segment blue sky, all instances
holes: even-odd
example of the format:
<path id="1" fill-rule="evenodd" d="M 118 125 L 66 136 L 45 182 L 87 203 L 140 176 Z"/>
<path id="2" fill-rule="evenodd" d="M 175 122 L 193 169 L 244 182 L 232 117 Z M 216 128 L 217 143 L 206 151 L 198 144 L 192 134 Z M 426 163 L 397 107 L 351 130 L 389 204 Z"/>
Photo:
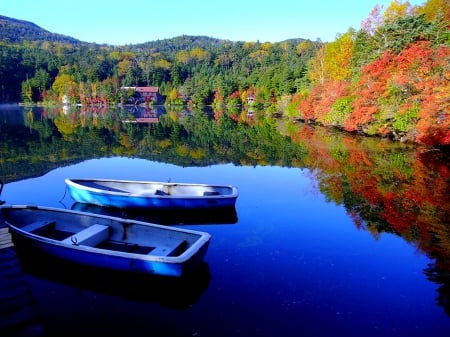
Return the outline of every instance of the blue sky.
<path id="1" fill-rule="evenodd" d="M 351 27 L 359 30 L 361 21 L 365 19 L 376 4 L 387 7 L 392 0 L 277 0 L 273 1 L 257 0 L 229 0 L 225 1 L 179 0 L 162 1 L 146 0 L 121 1 L 85 0 L 65 1 L 57 0 L 2 0 L 0 7 L 0 15 L 30 21 L 51 32 L 63 34 L 87 42 L 105 43 L 118 45 L 140 43 L 170 38 L 182 35 L 199 35 L 235 41 L 279 42 L 291 38 L 304 38 L 313 40 L 334 41 L 337 34 L 343 34 Z M 423 5 L 425 0 L 409 0 L 412 5 Z"/>

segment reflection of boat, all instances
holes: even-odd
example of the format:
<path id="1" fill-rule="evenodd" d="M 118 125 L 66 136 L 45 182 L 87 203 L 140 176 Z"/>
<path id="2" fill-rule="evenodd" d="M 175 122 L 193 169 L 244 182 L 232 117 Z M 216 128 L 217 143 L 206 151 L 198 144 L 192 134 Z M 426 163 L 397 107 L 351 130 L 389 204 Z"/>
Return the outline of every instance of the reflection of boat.
<path id="1" fill-rule="evenodd" d="M 153 274 L 168 276 L 181 276 L 188 273 L 200 263 L 206 253 L 211 236 L 207 233 L 196 231 L 119 218 L 103 215 L 46 207 L 13 205 L 0 207 L 1 213 L 9 226 L 15 242 L 39 249 L 47 253 L 68 261 L 99 268 L 136 273 Z"/>
<path id="2" fill-rule="evenodd" d="M 238 222 L 237 213 L 235 207 L 226 207 L 199 209 L 179 209 L 175 210 L 169 209 L 152 209 L 148 210 L 136 209 L 123 209 L 112 207 L 106 207 L 90 204 L 75 202 L 71 207 L 72 210 L 106 215 L 142 221 L 166 225 L 201 224 L 234 224 Z"/>
<path id="3" fill-rule="evenodd" d="M 186 209 L 203 208 L 234 207 L 238 194 L 238 189 L 230 185 L 211 185 L 192 183 L 155 182 L 145 181 L 115 180 L 101 179 L 66 179 L 65 181 L 71 196 L 76 202 L 87 203 L 103 206 L 122 208 L 175 208 Z"/>
<path id="4" fill-rule="evenodd" d="M 188 275 L 180 277 L 166 277 L 154 275 L 133 274 L 95 268 L 83 265 L 68 262 L 41 252 L 30 254 L 29 248 L 21 247 L 16 248 L 20 263 L 25 273 L 39 279 L 57 283 L 64 286 L 75 288 L 78 295 L 80 288 L 100 294 L 105 294 L 115 296 L 134 301 L 156 303 L 162 306 L 177 309 L 187 309 L 196 302 L 208 287 L 211 277 L 208 264 L 204 261 Z"/>

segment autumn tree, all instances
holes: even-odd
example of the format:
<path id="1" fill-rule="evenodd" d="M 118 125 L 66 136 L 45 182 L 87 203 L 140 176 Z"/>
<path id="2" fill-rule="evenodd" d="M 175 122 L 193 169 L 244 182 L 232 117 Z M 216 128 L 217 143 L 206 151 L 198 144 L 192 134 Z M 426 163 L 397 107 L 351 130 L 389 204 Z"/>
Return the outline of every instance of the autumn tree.
<path id="1" fill-rule="evenodd" d="M 352 73 L 350 68 L 354 44 L 353 40 L 354 34 L 354 30 L 350 30 L 345 34 L 339 36 L 336 41 L 325 44 L 324 62 L 325 80 L 340 81 L 349 79 Z"/>
<path id="2" fill-rule="evenodd" d="M 388 6 L 384 12 L 383 17 L 383 24 L 387 24 L 392 22 L 401 17 L 410 16 L 415 14 L 415 8 L 410 5 L 409 1 L 404 2 L 397 0 L 393 0 Z"/>
<path id="3" fill-rule="evenodd" d="M 322 84 L 326 81 L 325 75 L 326 77 L 325 70 L 325 59 L 326 47 L 323 43 L 316 52 L 314 57 L 308 62 L 308 76 L 312 83 L 316 84 Z"/>
<path id="4" fill-rule="evenodd" d="M 348 79 L 352 73 L 351 68 L 351 60 L 353 51 L 354 41 L 353 43 L 354 31 L 350 30 L 345 34 L 339 36 L 336 41 L 323 44 L 316 52 L 315 57 L 308 63 L 308 75 L 312 82 L 323 85 L 326 81 L 338 81 Z M 297 48 L 297 52 L 302 51 L 305 46 L 303 45 Z"/>
<path id="5" fill-rule="evenodd" d="M 73 98 L 73 94 L 76 87 L 77 89 L 77 84 L 74 80 L 72 75 L 62 73 L 56 77 L 52 85 L 51 90 L 55 92 L 60 99 L 64 96 L 68 97 L 69 98 Z"/>
<path id="6" fill-rule="evenodd" d="M 450 2 L 447 0 L 428 0 L 425 4 L 417 9 L 419 14 L 424 14 L 427 20 L 431 22 L 434 21 L 440 21 L 444 22 L 447 28 L 450 28 Z"/>
<path id="7" fill-rule="evenodd" d="M 305 40 L 296 45 L 296 53 L 300 56 L 305 54 L 306 53 L 310 53 L 313 48 L 314 48 L 314 44 L 310 41 L 309 40 Z"/>

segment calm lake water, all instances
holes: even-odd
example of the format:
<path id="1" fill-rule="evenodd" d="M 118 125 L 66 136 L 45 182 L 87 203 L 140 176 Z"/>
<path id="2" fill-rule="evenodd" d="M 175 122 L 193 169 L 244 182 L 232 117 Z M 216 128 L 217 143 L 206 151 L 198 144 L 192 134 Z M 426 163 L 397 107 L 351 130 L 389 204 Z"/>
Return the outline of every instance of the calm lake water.
<path id="1" fill-rule="evenodd" d="M 118 124 L 122 130 L 117 142 L 110 140 L 120 132 L 114 123 L 99 124 L 75 122 L 73 115 L 56 115 L 13 108 L 2 108 L 0 123 L 1 140 L 0 177 L 6 183 L 0 198 L 10 204 L 32 204 L 64 208 L 79 208 L 65 192 L 64 179 L 68 177 L 94 177 L 122 179 L 232 184 L 238 187 L 240 193 L 234 214 L 209 214 L 203 218 L 178 220 L 168 224 L 212 233 L 212 240 L 202 268 L 190 278 L 182 281 L 108 274 L 60 264 L 48 259 L 46 267 L 38 267 L 32 257 L 23 256 L 27 281 L 46 336 L 120 336 L 380 336 L 448 336 L 450 332 L 449 276 L 450 230 L 448 220 L 449 163 L 439 157 L 421 158 L 424 152 L 407 146 L 390 145 L 385 142 L 364 140 L 303 129 L 284 128 L 285 140 L 280 140 L 258 124 L 247 125 L 269 140 L 264 152 L 260 141 L 252 142 L 253 134 L 245 134 L 242 141 L 247 149 L 237 153 L 224 144 L 206 145 L 195 137 L 173 138 L 164 153 L 161 133 L 151 131 L 153 142 L 147 141 L 151 135 L 137 136 L 138 128 L 153 129 L 149 124 Z M 192 122 L 184 122 L 185 134 L 196 134 Z M 166 218 L 149 213 L 141 214 L 164 224 Z M 209 151 L 224 154 L 210 163 Z M 172 149 L 182 160 L 173 156 L 162 160 Z M 214 128 L 217 122 L 212 120 L 203 129 Z M 302 138 L 316 140 L 315 144 L 306 144 Z M 179 115 L 180 120 L 195 117 Z M 281 144 L 283 155 L 274 144 Z"/>

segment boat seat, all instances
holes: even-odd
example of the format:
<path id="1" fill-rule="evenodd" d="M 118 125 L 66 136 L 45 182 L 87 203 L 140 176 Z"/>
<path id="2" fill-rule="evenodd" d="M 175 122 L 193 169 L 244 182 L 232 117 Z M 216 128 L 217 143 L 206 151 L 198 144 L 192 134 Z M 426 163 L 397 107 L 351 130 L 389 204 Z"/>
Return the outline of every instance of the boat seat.
<path id="1" fill-rule="evenodd" d="M 205 191 L 203 194 L 203 196 L 215 196 L 220 195 L 220 193 L 216 191 Z"/>
<path id="2" fill-rule="evenodd" d="M 165 196 L 170 195 L 164 191 L 162 190 L 158 189 L 155 191 L 155 195 L 161 196 Z"/>
<path id="3" fill-rule="evenodd" d="M 154 248 L 153 250 L 149 252 L 149 255 L 164 256 L 176 256 L 181 254 L 187 247 L 187 241 L 183 240 L 177 243 L 177 244 L 170 247 L 166 246 L 162 246 Z"/>
<path id="4" fill-rule="evenodd" d="M 26 226 L 21 227 L 21 229 L 27 232 L 34 233 L 44 232 L 45 230 L 49 229 L 55 225 L 55 221 L 49 220 L 40 220 L 34 222 L 30 224 L 24 225 Z"/>
<path id="5" fill-rule="evenodd" d="M 109 226 L 102 225 L 98 224 L 95 224 L 82 230 L 61 241 L 64 243 L 67 243 L 75 245 L 96 246 L 109 238 Z"/>

